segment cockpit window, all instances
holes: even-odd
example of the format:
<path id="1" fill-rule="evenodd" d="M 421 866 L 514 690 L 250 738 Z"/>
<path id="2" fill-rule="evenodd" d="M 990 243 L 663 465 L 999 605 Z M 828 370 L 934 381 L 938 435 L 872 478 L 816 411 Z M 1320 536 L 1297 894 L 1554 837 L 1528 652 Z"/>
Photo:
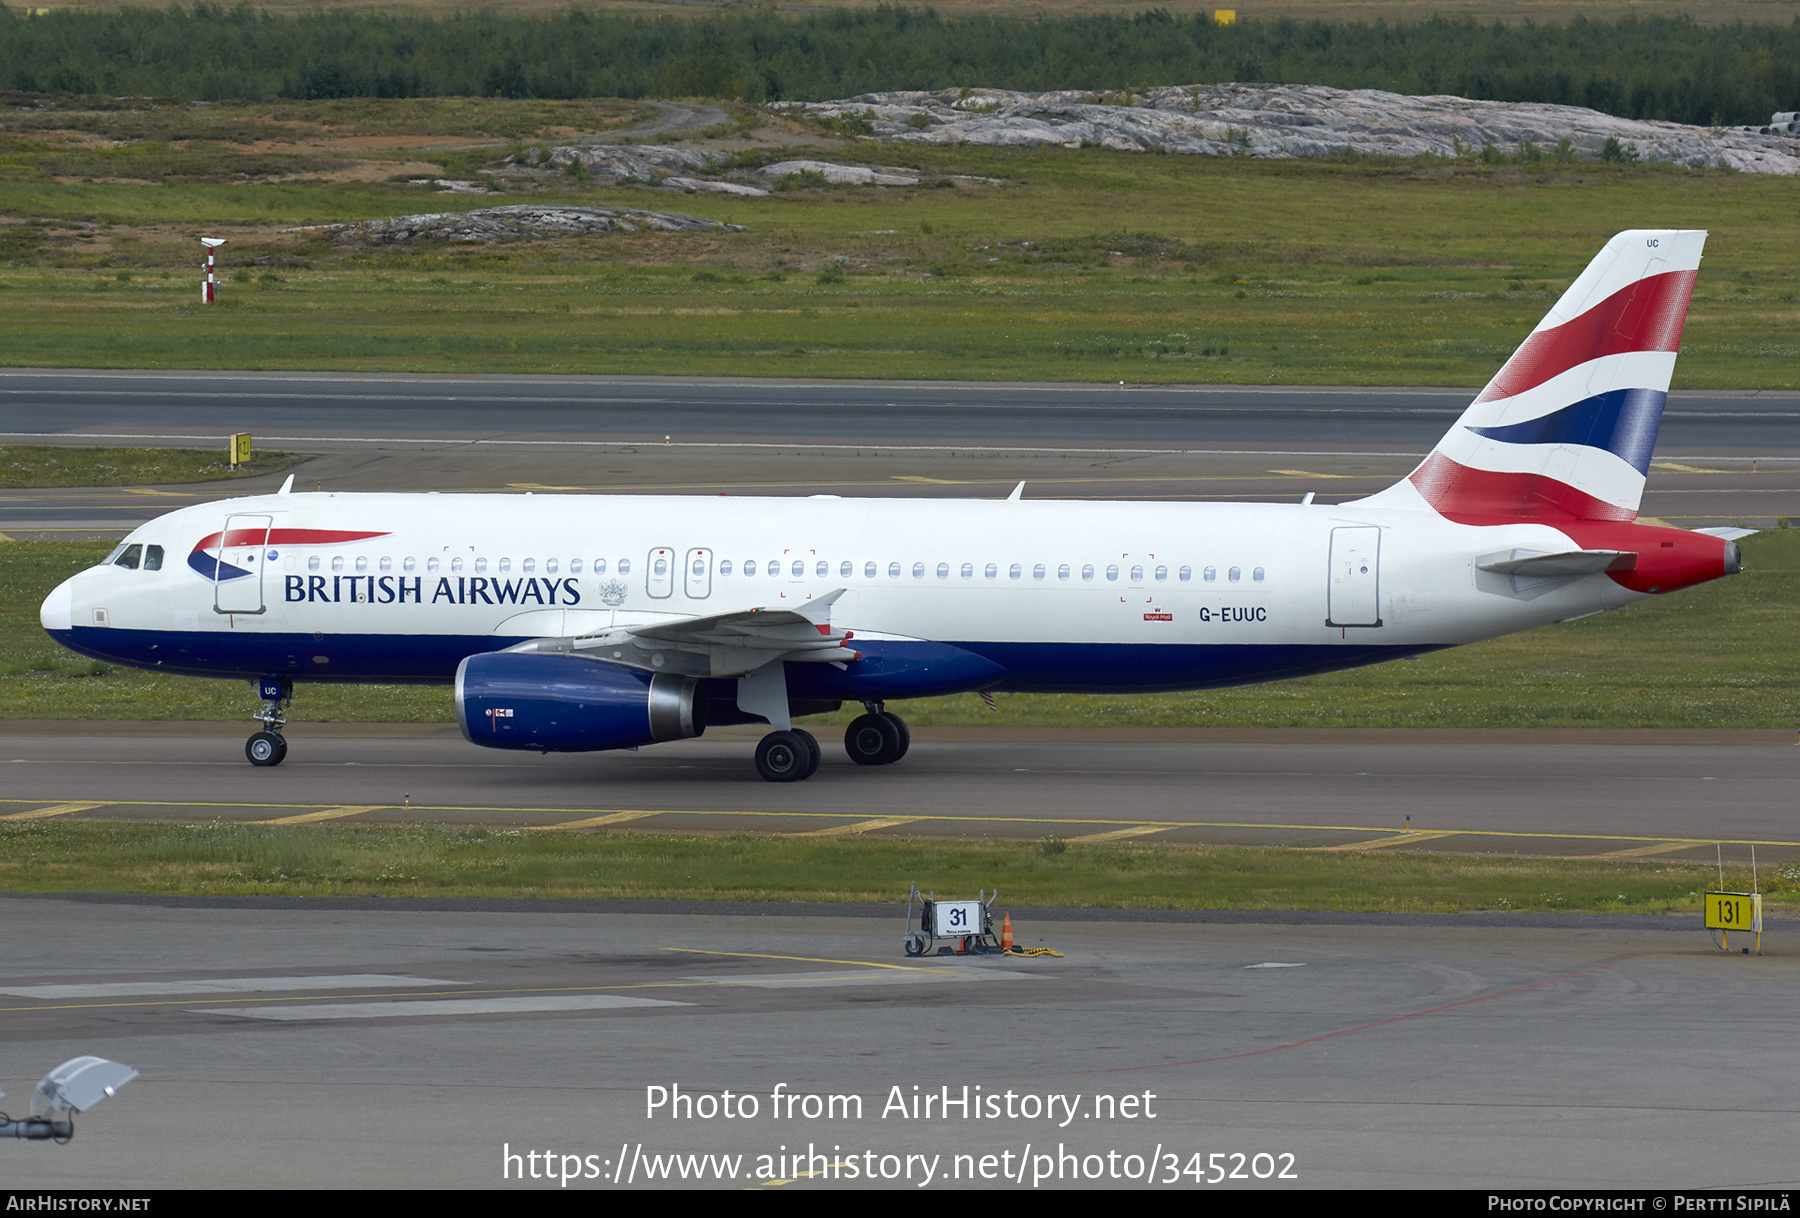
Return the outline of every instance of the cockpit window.
<path id="1" fill-rule="evenodd" d="M 141 544 L 132 544 L 125 547 L 120 555 L 114 560 L 114 564 L 129 569 L 138 569 L 143 549 Z"/>
<path id="2" fill-rule="evenodd" d="M 113 549 L 102 561 L 100 565 L 111 565 L 122 556 L 126 548 L 126 544 L 122 542 Z"/>
<path id="3" fill-rule="evenodd" d="M 154 571 L 160 570 L 163 560 L 164 551 L 162 546 L 156 545 L 147 545 L 144 556 L 143 570 Z"/>

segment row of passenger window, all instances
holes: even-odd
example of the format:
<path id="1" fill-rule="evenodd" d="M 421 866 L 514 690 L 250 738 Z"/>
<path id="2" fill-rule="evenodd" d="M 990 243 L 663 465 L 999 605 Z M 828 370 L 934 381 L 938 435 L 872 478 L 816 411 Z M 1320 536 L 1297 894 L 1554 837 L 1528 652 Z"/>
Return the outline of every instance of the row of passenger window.
<path id="1" fill-rule="evenodd" d="M 742 575 L 805 578 L 808 564 L 800 559 L 786 564 L 777 558 L 760 565 L 754 558 L 736 565 L 729 559 L 720 561 L 717 574 L 726 578 L 740 571 Z M 328 563 L 331 571 L 366 573 L 371 567 L 383 573 L 393 571 L 395 559 L 385 556 L 374 559 L 362 554 L 348 560 L 344 555 L 334 555 Z M 1063 582 L 1076 578 L 1077 567 L 1061 563 L 1054 568 L 1054 578 Z M 1052 568 L 1046 563 L 1032 564 L 1029 577 L 1039 582 L 1050 578 Z M 899 580 L 908 572 L 904 564 L 896 561 L 886 564 L 886 577 Z M 490 559 L 477 557 L 467 561 L 474 574 L 487 574 L 490 569 Z M 863 579 L 880 579 L 881 564 L 869 560 L 862 565 Z M 1126 572 L 1119 564 L 1109 564 L 1103 570 L 1104 579 L 1116 583 Z M 1093 582 L 1101 570 L 1091 563 L 1079 566 L 1079 580 Z M 1145 583 L 1146 567 L 1133 564 L 1126 577 L 1131 584 Z M 983 565 L 980 576 L 988 580 L 999 580 L 1002 568 L 995 562 Z M 1172 569 L 1160 564 L 1150 571 L 1153 582 L 1168 582 Z M 513 559 L 504 557 L 494 560 L 493 568 L 499 575 L 513 572 Z M 837 565 L 838 578 L 855 578 L 856 564 L 844 560 Z M 918 560 L 910 565 L 910 577 L 923 580 L 928 574 L 928 564 Z M 446 561 L 433 556 L 424 561 L 424 571 L 434 574 L 445 568 Z M 976 579 L 977 564 L 964 562 L 956 570 L 961 579 Z M 1025 579 L 1025 565 L 1015 562 L 1005 569 L 1009 580 Z M 832 563 L 820 560 L 813 566 L 816 578 L 831 578 Z M 537 559 L 525 558 L 519 561 L 519 572 L 528 576 L 538 571 Z M 1191 566 L 1181 566 L 1173 571 L 1178 582 L 1190 582 L 1195 575 Z M 590 569 L 595 576 L 608 574 L 610 564 L 607 559 L 594 559 Z M 545 575 L 561 574 L 559 559 L 545 559 L 541 567 Z M 450 574 L 465 572 L 465 559 L 459 556 L 446 560 Z M 1220 570 L 1208 565 L 1199 571 L 1202 582 L 1216 582 Z M 937 579 L 951 579 L 952 564 L 939 561 L 934 572 Z M 630 575 L 631 559 L 621 558 L 610 568 L 620 575 Z M 1234 565 L 1224 571 L 1227 582 L 1240 582 L 1245 572 Z M 417 559 L 407 557 L 399 560 L 401 572 L 412 573 L 418 569 Z M 583 574 L 585 560 L 575 559 L 567 563 L 568 574 Z M 655 576 L 667 575 L 667 560 L 659 556 L 653 562 Z M 316 554 L 307 558 L 307 570 L 316 572 L 322 568 L 322 556 Z M 1249 576 L 1253 582 L 1265 581 L 1265 568 L 1253 567 Z M 697 558 L 692 565 L 694 576 L 705 576 L 705 562 Z"/>
<path id="2" fill-rule="evenodd" d="M 465 558 L 458 556 L 443 560 L 435 556 L 425 559 L 423 569 L 430 574 L 446 570 L 452 573 L 461 573 L 468 569 L 477 574 L 487 574 L 490 569 L 490 560 L 485 557 L 474 557 L 465 568 Z M 334 572 L 350 570 L 361 573 L 371 570 L 371 558 L 361 554 L 348 561 L 344 555 L 334 555 L 329 562 L 329 569 Z M 524 557 L 519 564 L 519 573 L 532 576 L 538 572 L 537 559 Z M 510 574 L 513 570 L 513 560 L 507 556 L 495 560 L 493 570 L 499 574 Z M 387 555 L 374 560 L 374 570 L 388 572 L 395 570 L 395 560 Z M 559 559 L 550 558 L 543 561 L 542 574 L 559 575 L 562 569 Z M 596 558 L 592 563 L 592 574 L 605 576 L 609 569 L 609 560 Z M 399 560 L 401 572 L 412 573 L 419 569 L 418 561 L 410 556 Z M 584 560 L 574 559 L 567 563 L 568 574 L 578 575 L 584 572 Z M 307 558 L 308 571 L 320 571 L 323 564 L 321 556 L 316 554 Z M 616 572 L 627 576 L 631 570 L 631 559 L 621 558 L 616 563 Z"/>
<path id="3" fill-rule="evenodd" d="M 1039 562 L 1030 567 L 1030 578 L 1041 581 L 1050 579 L 1051 566 Z M 1069 564 L 1059 564 L 1054 569 L 1056 580 L 1067 581 L 1075 577 L 1076 568 Z M 898 580 L 906 574 L 906 566 L 898 561 L 886 564 L 886 577 Z M 1129 567 L 1128 579 L 1133 585 L 1145 582 L 1146 568 L 1140 564 Z M 965 561 L 956 570 L 962 580 L 976 579 L 977 564 Z M 1006 567 L 1005 576 L 1012 581 L 1025 579 L 1024 564 L 1014 563 Z M 880 578 L 881 564 L 871 561 L 863 563 L 862 576 L 866 579 Z M 987 563 L 981 569 L 982 579 L 998 580 L 1002 568 L 996 563 Z M 1093 563 L 1079 566 L 1079 578 L 1084 581 L 1095 581 L 1098 569 Z M 771 560 L 762 568 L 768 576 L 778 577 L 784 573 L 782 560 Z M 857 565 L 844 560 L 837 567 L 838 578 L 854 578 Z M 928 573 L 928 563 L 915 561 L 909 568 L 913 579 L 925 579 Z M 1167 582 L 1171 573 L 1169 566 L 1160 565 L 1153 568 L 1151 578 L 1156 582 Z M 935 578 L 946 580 L 952 576 L 952 563 L 940 562 L 935 565 Z M 1117 563 L 1104 567 L 1104 579 L 1115 582 L 1120 579 L 1123 569 Z M 807 563 L 797 560 L 788 565 L 787 573 L 794 577 L 805 577 Z M 1194 572 L 1190 566 L 1180 566 L 1174 573 L 1179 582 L 1191 582 Z M 744 560 L 740 566 L 743 576 L 757 576 L 757 560 Z M 1217 567 L 1207 566 L 1201 569 L 1202 582 L 1215 582 L 1219 574 Z M 831 577 L 831 563 L 818 560 L 814 573 L 819 578 Z M 1241 582 L 1244 570 L 1234 566 L 1226 570 L 1228 582 Z M 719 575 L 733 575 L 733 564 L 730 559 L 719 563 Z M 1265 568 L 1257 567 L 1251 571 L 1251 579 L 1259 583 L 1265 579 Z M 696 563 L 694 575 L 704 574 L 703 567 Z"/>

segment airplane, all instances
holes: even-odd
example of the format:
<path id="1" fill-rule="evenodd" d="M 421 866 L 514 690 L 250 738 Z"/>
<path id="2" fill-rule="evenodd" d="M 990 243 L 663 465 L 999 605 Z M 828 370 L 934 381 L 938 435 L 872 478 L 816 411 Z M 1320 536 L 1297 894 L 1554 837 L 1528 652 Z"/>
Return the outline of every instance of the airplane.
<path id="1" fill-rule="evenodd" d="M 288 751 L 282 728 L 297 685 L 316 682 L 452 683 L 461 733 L 475 745 L 549 753 L 625 749 L 701 735 L 709 725 L 767 722 L 754 762 L 767 781 L 802 781 L 818 770 L 821 746 L 794 719 L 861 702 L 844 744 L 856 764 L 889 765 L 906 755 L 911 734 L 887 702 L 970 691 L 1121 693 L 1219 688 L 1322 673 L 1415 655 L 1606 611 L 1739 572 L 1738 529 L 1688 530 L 1635 523 L 1706 232 L 1635 229 L 1613 236 L 1415 471 L 1382 492 L 1345 504 L 1170 504 L 1024 500 L 1021 485 L 999 500 L 317 493 L 280 492 L 182 508 L 135 529 L 103 562 L 64 581 L 41 604 L 42 627 L 68 649 L 110 663 L 199 676 L 249 679 L 263 702 L 245 752 L 253 766 L 278 766 Z"/>

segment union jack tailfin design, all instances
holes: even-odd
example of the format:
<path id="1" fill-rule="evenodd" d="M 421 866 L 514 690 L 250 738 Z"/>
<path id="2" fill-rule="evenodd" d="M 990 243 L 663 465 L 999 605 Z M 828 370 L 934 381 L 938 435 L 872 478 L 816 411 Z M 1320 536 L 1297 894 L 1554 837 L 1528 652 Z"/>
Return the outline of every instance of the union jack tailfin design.
<path id="1" fill-rule="evenodd" d="M 1629 230 L 1612 238 L 1407 481 L 1376 497 L 1388 506 L 1417 496 L 1446 518 L 1471 525 L 1535 519 L 1550 524 L 1574 520 L 1629 522 L 1636 518 L 1706 235 L 1702 230 Z"/>

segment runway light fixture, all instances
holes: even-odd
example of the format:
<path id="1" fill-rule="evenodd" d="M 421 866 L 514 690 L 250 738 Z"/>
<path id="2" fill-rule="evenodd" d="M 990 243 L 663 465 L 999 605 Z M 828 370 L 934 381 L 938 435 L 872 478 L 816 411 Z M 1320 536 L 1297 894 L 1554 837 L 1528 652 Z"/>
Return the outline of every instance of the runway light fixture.
<path id="1" fill-rule="evenodd" d="M 9 1137 L 20 1140 L 48 1140 L 64 1144 L 74 1136 L 73 1115 L 89 1110 L 102 1099 L 115 1095 L 118 1089 L 139 1075 L 136 1070 L 117 1062 L 94 1056 L 80 1056 L 64 1062 L 50 1071 L 34 1088 L 29 1117 L 15 1121 L 0 1112 L 0 1138 Z"/>

